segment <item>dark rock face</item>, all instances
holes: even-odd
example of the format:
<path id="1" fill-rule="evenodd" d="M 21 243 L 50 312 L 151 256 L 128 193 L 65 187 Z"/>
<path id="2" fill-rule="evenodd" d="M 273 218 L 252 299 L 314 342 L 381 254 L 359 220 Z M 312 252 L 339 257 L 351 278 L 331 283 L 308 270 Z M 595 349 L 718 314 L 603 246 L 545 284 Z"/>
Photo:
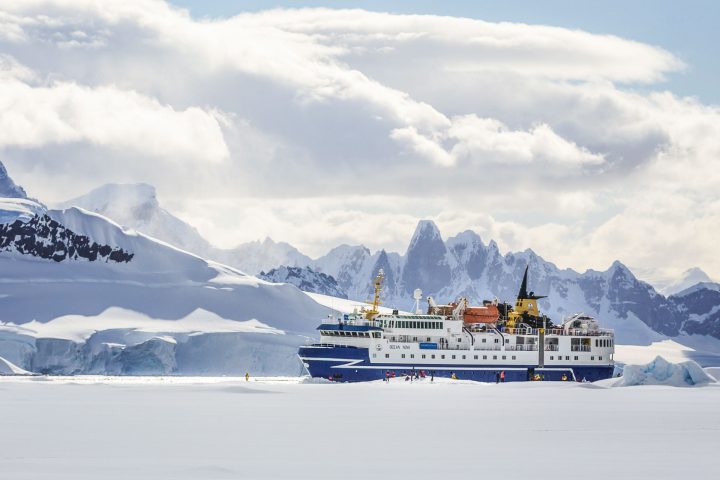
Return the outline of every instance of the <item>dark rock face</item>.
<path id="1" fill-rule="evenodd" d="M 419 288 L 426 292 L 436 292 L 441 290 L 449 284 L 451 279 L 451 267 L 448 262 L 448 251 L 434 223 L 425 221 L 419 223 L 406 254 L 406 262 L 402 274 L 403 283 L 407 294 L 411 297 L 415 288 Z"/>
<path id="2" fill-rule="evenodd" d="M 262 272 L 257 276 L 264 280 L 276 283 L 289 283 L 294 285 L 304 291 L 323 294 L 341 298 L 347 298 L 347 294 L 340 288 L 336 280 L 331 276 L 323 273 L 317 272 L 307 267 L 290 267 L 283 266 L 273 269 L 266 273 Z"/>
<path id="3" fill-rule="evenodd" d="M 678 318 L 678 312 L 666 298 L 656 292 L 651 286 L 636 279 L 630 271 L 617 261 L 613 266 L 614 271 L 609 279 L 607 298 L 611 303 L 612 309 L 625 319 L 630 311 L 657 332 L 672 336 L 678 335 L 680 328 L 680 322 Z"/>
<path id="4" fill-rule="evenodd" d="M 125 263 L 131 261 L 134 255 L 122 249 L 96 243 L 91 240 L 86 236 L 76 234 L 46 215 L 37 216 L 26 222 L 17 220 L 12 223 L 0 225 L 0 251 L 9 251 L 13 250 L 25 255 L 29 255 L 61 262 L 67 260 L 85 259 L 91 261 L 96 261 L 100 260 L 108 262 Z"/>
<path id="5" fill-rule="evenodd" d="M 669 297 L 670 302 L 672 303 L 685 321 L 681 328 L 687 333 L 709 335 L 720 339 L 720 291 L 717 287 L 717 284 L 712 284 L 704 285 L 702 284 L 688 293 Z"/>

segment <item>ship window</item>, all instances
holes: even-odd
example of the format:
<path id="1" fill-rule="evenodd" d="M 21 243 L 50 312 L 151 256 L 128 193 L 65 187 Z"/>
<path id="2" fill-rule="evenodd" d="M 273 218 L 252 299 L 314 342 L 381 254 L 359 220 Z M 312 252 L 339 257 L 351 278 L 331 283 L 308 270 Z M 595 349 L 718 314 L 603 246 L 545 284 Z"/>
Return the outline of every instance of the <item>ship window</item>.
<path id="1" fill-rule="evenodd" d="M 462 355 L 462 358 L 463 360 L 466 359 L 466 355 Z"/>
<path id="2" fill-rule="evenodd" d="M 483 355 L 483 360 L 487 360 L 487 355 Z"/>
<path id="3" fill-rule="evenodd" d="M 497 355 L 494 355 L 493 358 L 493 360 L 497 360 Z"/>
<path id="4" fill-rule="evenodd" d="M 494 341 L 494 343 L 499 343 L 499 339 L 495 338 Z"/>
<path id="5" fill-rule="evenodd" d="M 502 357 L 502 360 L 506 360 L 506 356 L 504 354 Z"/>
<path id="6" fill-rule="evenodd" d="M 414 358 L 414 354 L 410 354 L 410 358 Z"/>
<path id="7" fill-rule="evenodd" d="M 568 357 L 567 355 L 565 358 L 566 361 L 569 361 L 570 359 L 569 355 Z"/>
<path id="8" fill-rule="evenodd" d="M 474 355 L 474 359 L 477 360 L 478 359 L 478 355 Z"/>
<path id="9" fill-rule="evenodd" d="M 376 358 L 376 354 L 374 352 L 372 356 L 374 357 L 372 358 Z"/>
<path id="10" fill-rule="evenodd" d="M 486 338 L 483 338 L 482 341 L 482 343 L 486 343 Z"/>
<path id="11" fill-rule="evenodd" d="M 601 356 L 599 356 L 599 360 L 602 361 L 603 357 Z"/>
<path id="12" fill-rule="evenodd" d="M 574 360 L 577 361 L 578 360 L 578 356 L 574 356 Z"/>
<path id="13" fill-rule="evenodd" d="M 512 360 L 516 360 L 516 356 L 513 355 L 512 358 Z"/>
<path id="14" fill-rule="evenodd" d="M 461 342 L 461 338 L 459 338 L 457 340 L 459 344 Z"/>
<path id="15" fill-rule="evenodd" d="M 595 360 L 595 357 L 593 356 L 591 356 L 591 360 Z"/>
<path id="16" fill-rule="evenodd" d="M 435 359 L 435 355 L 433 353 L 431 356 L 431 359 Z"/>
<path id="17" fill-rule="evenodd" d="M 441 359 L 445 359 L 445 355 L 441 355 Z"/>
<path id="18" fill-rule="evenodd" d="M 550 356 L 550 360 L 554 360 L 554 357 L 552 356 Z"/>
<path id="19" fill-rule="evenodd" d="M 405 354 L 403 354 L 402 353 L 401 358 L 405 358 Z"/>
<path id="20" fill-rule="evenodd" d="M 416 342 L 417 342 L 418 338 L 419 337 L 413 337 L 413 341 Z"/>
<path id="21" fill-rule="evenodd" d="M 456 356 L 454 355 L 451 356 L 452 359 L 456 359 Z"/>
<path id="22" fill-rule="evenodd" d="M 427 337 L 427 342 L 430 342 L 431 340 L 431 338 L 429 337 Z"/>
<path id="23" fill-rule="evenodd" d="M 421 358 L 424 359 L 426 358 L 426 355 L 424 354 L 422 354 Z"/>
<path id="24" fill-rule="evenodd" d="M 385 354 L 385 358 L 389 358 L 389 354 Z"/>

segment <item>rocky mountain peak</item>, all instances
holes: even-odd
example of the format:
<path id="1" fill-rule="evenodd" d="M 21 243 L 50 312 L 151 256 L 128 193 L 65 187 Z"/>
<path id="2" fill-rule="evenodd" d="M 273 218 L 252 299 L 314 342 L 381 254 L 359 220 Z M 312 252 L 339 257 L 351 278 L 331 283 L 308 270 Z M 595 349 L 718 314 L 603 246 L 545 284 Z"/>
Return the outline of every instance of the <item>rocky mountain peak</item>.
<path id="1" fill-rule="evenodd" d="M 0 197 L 19 198 L 27 198 L 27 195 L 24 189 L 16 184 L 9 175 L 3 163 L 0 161 Z"/>

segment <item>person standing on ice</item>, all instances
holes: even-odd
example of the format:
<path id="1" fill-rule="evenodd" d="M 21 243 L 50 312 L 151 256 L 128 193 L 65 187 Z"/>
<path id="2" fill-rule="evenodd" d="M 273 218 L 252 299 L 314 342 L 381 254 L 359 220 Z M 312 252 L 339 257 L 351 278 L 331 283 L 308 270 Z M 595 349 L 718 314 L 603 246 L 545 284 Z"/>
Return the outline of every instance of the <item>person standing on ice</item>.
<path id="1" fill-rule="evenodd" d="M 246 372 L 245 376 L 245 380 L 248 381 L 249 381 L 249 372 Z"/>
<path id="2" fill-rule="evenodd" d="M 503 384 L 505 381 L 505 374 L 504 370 L 500 372 L 500 380 Z"/>
<path id="3" fill-rule="evenodd" d="M 496 383 L 497 385 L 500 381 L 500 372 L 496 371 L 495 374 L 496 379 Z"/>

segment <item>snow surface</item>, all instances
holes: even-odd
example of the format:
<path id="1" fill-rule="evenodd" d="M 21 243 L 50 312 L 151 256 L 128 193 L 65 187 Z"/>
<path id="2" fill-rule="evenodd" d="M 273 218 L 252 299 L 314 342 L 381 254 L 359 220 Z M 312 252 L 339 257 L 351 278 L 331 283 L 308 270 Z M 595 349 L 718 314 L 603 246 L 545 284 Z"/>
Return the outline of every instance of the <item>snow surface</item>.
<path id="1" fill-rule="evenodd" d="M 189 334 L 231 332 L 285 334 L 282 330 L 273 328 L 254 319 L 246 321 L 227 320 L 211 312 L 201 309 L 197 309 L 186 316 L 176 319 L 153 318 L 141 313 L 117 307 L 111 307 L 97 315 L 66 315 L 55 318 L 47 322 L 32 321 L 21 325 L 0 321 L 0 331 L 12 332 L 37 338 L 65 339 L 81 343 L 99 331 L 119 329 L 158 333 L 185 333 Z"/>
<path id="2" fill-rule="evenodd" d="M 3 406 L 0 410 L 0 470 L 2 477 L 14 480 L 73 479 L 285 479 L 467 479 L 471 478 L 524 479 L 711 479 L 720 477 L 720 464 L 716 461 L 720 440 L 720 387 L 680 389 L 669 387 L 608 388 L 572 383 L 483 384 L 468 382 L 375 382 L 363 384 L 304 383 L 287 378 L 246 382 L 237 378 L 210 379 L 73 377 L 69 378 L 27 378 L 1 377 L 0 384 Z"/>
<path id="3" fill-rule="evenodd" d="M 716 382 L 714 378 L 707 373 L 695 362 L 691 361 L 687 361 L 679 363 L 673 363 L 669 362 L 659 355 L 650 363 L 643 365 L 625 365 L 622 377 L 613 382 L 611 386 L 664 385 L 678 387 L 698 386 Z"/>

